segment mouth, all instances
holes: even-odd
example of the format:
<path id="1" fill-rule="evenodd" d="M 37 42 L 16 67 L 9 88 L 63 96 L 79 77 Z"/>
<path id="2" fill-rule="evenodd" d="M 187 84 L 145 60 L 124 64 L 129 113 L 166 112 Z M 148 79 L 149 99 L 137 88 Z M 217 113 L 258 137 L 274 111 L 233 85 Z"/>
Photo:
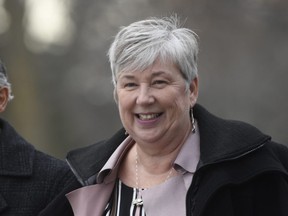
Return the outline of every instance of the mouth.
<path id="1" fill-rule="evenodd" d="M 137 118 L 144 121 L 147 120 L 152 120 L 157 118 L 163 114 L 161 113 L 151 113 L 149 114 L 136 114 Z"/>

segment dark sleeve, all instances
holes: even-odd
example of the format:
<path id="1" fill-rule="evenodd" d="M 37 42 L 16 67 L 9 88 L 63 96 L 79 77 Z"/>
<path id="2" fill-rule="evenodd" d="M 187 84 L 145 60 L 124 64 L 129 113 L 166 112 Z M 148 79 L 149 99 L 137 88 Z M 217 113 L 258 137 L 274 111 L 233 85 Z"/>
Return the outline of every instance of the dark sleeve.
<path id="1" fill-rule="evenodd" d="M 38 182 L 38 187 L 41 192 L 42 198 L 38 197 L 39 202 L 41 198 L 41 207 L 40 205 L 38 213 L 40 216 L 39 212 L 43 212 L 43 215 L 51 216 L 58 215 L 66 215 L 73 215 L 69 202 L 64 195 L 75 189 L 81 187 L 73 173 L 66 162 L 50 156 L 42 152 L 37 151 L 35 155 L 34 162 L 34 178 L 37 179 L 33 182 Z"/>
<path id="2" fill-rule="evenodd" d="M 71 177 L 66 183 L 66 185 L 60 193 L 47 205 L 45 209 L 44 209 L 40 212 L 39 216 L 72 216 L 74 215 L 72 209 L 68 200 L 66 197 L 66 194 L 76 189 L 81 187 L 80 183 L 77 181 L 75 177 Z"/>

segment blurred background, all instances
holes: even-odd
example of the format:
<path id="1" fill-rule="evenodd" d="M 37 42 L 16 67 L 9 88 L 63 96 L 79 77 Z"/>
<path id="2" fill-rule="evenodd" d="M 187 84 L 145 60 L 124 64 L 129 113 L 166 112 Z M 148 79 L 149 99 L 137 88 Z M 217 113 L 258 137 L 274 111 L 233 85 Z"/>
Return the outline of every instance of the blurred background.
<path id="1" fill-rule="evenodd" d="M 205 106 L 211 112 L 224 118 L 242 120 L 252 124 L 273 137 L 275 141 L 288 144 L 288 96 L 288 0 L 282 0 L 156 0 L 24 0 L 0 0 L 0 58 L 6 63 L 15 98 L 8 104 L 7 111 L 0 115 L 9 121 L 23 137 L 39 149 L 61 159 L 65 158 L 66 152 L 74 148 L 85 146 L 110 136 L 121 127 L 120 121 L 112 93 L 113 89 L 107 55 L 109 46 L 120 26 L 125 26 L 135 21 L 151 16 L 165 16 L 176 12 L 185 22 L 185 26 L 194 30 L 200 37 L 199 72 L 200 78 L 200 90 L 199 103 Z"/>

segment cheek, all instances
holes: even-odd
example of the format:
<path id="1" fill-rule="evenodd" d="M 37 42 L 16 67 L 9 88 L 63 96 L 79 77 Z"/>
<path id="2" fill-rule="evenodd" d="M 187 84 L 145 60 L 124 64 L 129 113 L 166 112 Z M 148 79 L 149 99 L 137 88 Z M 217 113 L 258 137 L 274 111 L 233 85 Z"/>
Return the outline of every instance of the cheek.
<path id="1" fill-rule="evenodd" d="M 186 112 L 189 113 L 190 105 L 190 101 L 189 96 L 177 95 L 179 96 L 175 98 L 174 106 L 176 110 L 178 110 L 181 114 L 185 114 Z"/>
<path id="2" fill-rule="evenodd" d="M 122 93 L 120 92 L 117 93 L 117 98 L 118 108 L 120 112 L 124 113 L 125 111 L 129 111 L 131 108 L 133 104 L 133 101 L 131 95 Z"/>
<path id="3" fill-rule="evenodd" d="M 122 123 L 125 125 L 125 121 L 126 123 L 125 118 L 127 121 L 127 109 L 128 111 L 127 105 L 126 107 L 124 102 L 123 104 L 123 101 L 118 98 L 118 105 L 117 103 L 118 107 L 119 115 Z"/>

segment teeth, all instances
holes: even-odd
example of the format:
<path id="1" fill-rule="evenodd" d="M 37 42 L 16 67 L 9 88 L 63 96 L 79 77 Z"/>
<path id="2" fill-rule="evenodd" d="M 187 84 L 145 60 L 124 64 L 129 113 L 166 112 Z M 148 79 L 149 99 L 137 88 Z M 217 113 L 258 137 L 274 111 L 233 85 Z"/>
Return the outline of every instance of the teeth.
<path id="1" fill-rule="evenodd" d="M 158 117 L 160 115 L 158 114 L 139 114 L 139 118 L 142 120 L 150 120 Z"/>

